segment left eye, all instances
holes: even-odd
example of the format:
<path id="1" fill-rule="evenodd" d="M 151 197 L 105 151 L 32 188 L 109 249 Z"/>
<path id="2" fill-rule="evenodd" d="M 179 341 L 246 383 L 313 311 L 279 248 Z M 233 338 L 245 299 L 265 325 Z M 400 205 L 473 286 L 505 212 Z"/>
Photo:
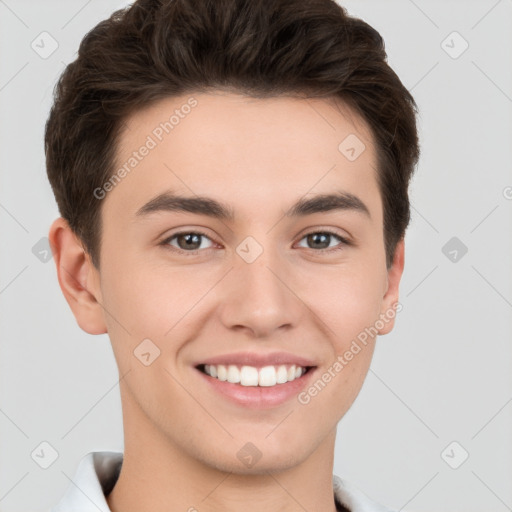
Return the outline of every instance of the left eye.
<path id="1" fill-rule="evenodd" d="M 311 243 L 317 245 L 319 244 L 323 246 L 315 248 L 319 250 L 317 252 L 329 251 L 329 244 L 327 241 L 327 246 L 323 247 L 327 240 L 331 241 L 333 237 L 338 239 L 341 243 L 336 247 L 331 250 L 337 250 L 342 249 L 344 245 L 349 245 L 349 241 L 335 233 L 327 231 L 323 231 L 319 232 L 313 232 L 306 235 L 300 240 L 306 239 L 307 243 Z"/>
<path id="2" fill-rule="evenodd" d="M 179 232 L 164 240 L 161 244 L 165 246 L 170 247 L 174 250 L 188 252 L 193 254 L 202 249 L 208 249 L 212 247 L 201 247 L 201 239 L 211 240 L 205 233 L 199 232 Z M 320 252 L 338 250 L 350 244 L 348 240 L 335 233 L 327 231 L 319 231 L 317 232 L 312 232 L 303 236 L 301 240 L 306 240 L 306 243 L 315 245 L 309 249 L 316 249 L 316 252 Z M 340 243 L 333 249 L 329 248 L 332 238 L 338 239 Z M 179 247 L 172 244 L 175 239 Z"/>

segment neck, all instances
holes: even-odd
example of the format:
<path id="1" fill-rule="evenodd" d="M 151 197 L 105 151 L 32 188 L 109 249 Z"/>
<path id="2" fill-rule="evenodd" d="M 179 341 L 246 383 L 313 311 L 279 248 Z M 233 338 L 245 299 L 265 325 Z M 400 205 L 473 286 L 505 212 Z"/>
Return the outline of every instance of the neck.
<path id="1" fill-rule="evenodd" d="M 313 510 L 325 512 L 336 512 L 332 481 L 333 459 L 336 430 L 331 431 L 305 459 L 286 467 L 273 468 L 269 466 L 256 472 L 252 469 L 244 474 L 239 472 L 239 464 L 233 472 L 226 468 L 218 467 L 187 451 L 148 419 L 132 400 L 123 400 L 124 432 L 125 441 L 123 462 L 118 481 L 106 499 L 112 512 L 166 512 L 170 511 L 205 512 L 244 512 Z M 186 440 L 186 432 L 181 438 Z"/>

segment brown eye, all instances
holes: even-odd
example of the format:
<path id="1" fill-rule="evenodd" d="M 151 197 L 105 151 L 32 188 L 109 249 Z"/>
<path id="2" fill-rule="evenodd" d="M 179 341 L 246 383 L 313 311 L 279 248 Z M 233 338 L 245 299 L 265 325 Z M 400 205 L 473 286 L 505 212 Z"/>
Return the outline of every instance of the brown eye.
<path id="1" fill-rule="evenodd" d="M 302 239 L 303 241 L 305 239 L 307 244 L 307 248 L 315 249 L 317 253 L 326 251 L 328 252 L 335 251 L 341 249 L 345 246 L 349 244 L 348 240 L 333 232 L 327 231 L 320 231 L 318 232 L 313 232 L 305 235 Z M 341 242 L 333 247 L 329 248 L 333 238 L 337 239 Z"/>
<path id="2" fill-rule="evenodd" d="M 207 239 L 211 241 L 209 237 L 205 234 L 201 232 L 197 232 L 182 232 L 176 233 L 166 239 L 162 243 L 162 245 L 167 246 L 174 250 L 186 252 L 190 252 L 194 253 L 202 249 L 207 249 L 210 247 L 201 247 L 203 239 Z M 171 243 L 176 239 L 177 247 Z"/>

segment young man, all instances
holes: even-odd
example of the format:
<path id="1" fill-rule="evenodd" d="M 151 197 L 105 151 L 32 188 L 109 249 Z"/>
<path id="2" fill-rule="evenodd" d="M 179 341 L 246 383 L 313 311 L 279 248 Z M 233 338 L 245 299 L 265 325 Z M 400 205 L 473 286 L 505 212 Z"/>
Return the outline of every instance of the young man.
<path id="1" fill-rule="evenodd" d="M 332 474 L 337 425 L 357 397 L 371 363 L 376 337 L 390 332 L 399 303 L 399 285 L 404 263 L 404 234 L 409 221 L 408 185 L 419 155 L 414 100 L 387 63 L 380 34 L 330 0 L 141 0 L 97 25 L 81 42 L 78 58 L 62 74 L 46 129 L 47 170 L 62 217 L 51 224 L 50 235 L 60 286 L 80 327 L 90 334 L 109 333 L 119 372 L 124 428 L 124 453 L 99 452 L 87 454 L 55 512 L 74 511 L 152 512 L 169 511 L 386 511 L 354 486 Z"/>

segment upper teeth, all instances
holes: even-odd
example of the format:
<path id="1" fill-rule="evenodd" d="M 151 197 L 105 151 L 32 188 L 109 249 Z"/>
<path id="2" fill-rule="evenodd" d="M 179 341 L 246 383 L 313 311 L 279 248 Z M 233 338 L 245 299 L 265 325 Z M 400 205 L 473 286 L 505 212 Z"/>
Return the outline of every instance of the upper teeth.
<path id="1" fill-rule="evenodd" d="M 204 365 L 204 371 L 209 375 L 222 381 L 227 381 L 231 383 L 238 383 L 244 386 L 272 386 L 292 381 L 304 374 L 306 369 L 300 366 L 292 365 L 287 368 L 287 365 L 271 366 L 266 366 L 259 369 L 251 366 L 241 366 L 240 370 L 236 365 Z"/>

